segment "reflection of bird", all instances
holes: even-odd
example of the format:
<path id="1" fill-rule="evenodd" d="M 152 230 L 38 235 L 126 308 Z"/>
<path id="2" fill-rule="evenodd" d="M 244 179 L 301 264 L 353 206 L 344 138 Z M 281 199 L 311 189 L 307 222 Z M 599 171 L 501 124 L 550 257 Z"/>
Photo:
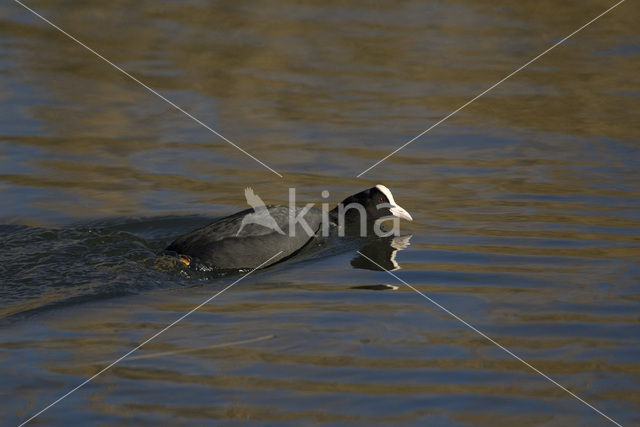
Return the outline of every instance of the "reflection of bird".
<path id="1" fill-rule="evenodd" d="M 249 213 L 244 216 L 236 236 L 240 234 L 245 225 L 252 224 L 257 224 L 273 230 L 281 234 L 285 234 L 271 215 L 268 210 L 262 199 L 255 193 L 251 187 L 247 187 L 245 190 L 245 197 L 248 203 L 253 209 L 255 213 Z"/>
<path id="2" fill-rule="evenodd" d="M 410 241 L 413 236 L 410 234 L 405 235 L 389 237 L 373 240 L 361 247 L 359 251 L 359 256 L 355 257 L 351 262 L 352 267 L 379 271 L 382 270 L 393 271 L 401 268 L 396 259 L 397 252 L 405 249 L 410 246 Z"/>

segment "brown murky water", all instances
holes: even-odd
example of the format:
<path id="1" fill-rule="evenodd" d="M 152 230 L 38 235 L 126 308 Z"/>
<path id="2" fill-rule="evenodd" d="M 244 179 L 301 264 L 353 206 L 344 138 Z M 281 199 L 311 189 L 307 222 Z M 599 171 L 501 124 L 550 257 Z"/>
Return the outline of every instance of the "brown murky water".
<path id="1" fill-rule="evenodd" d="M 639 6 L 630 0 L 360 178 L 357 174 L 612 5 L 608 2 L 421 2 L 344 4 L 340 2 L 69 2 L 37 0 L 27 4 L 281 173 L 281 179 L 13 2 L 0 7 L 0 237 L 0 339 L 2 424 L 20 423 L 236 279 L 187 272 L 157 253 L 177 235 L 245 206 L 242 190 L 251 185 L 269 203 L 286 203 L 289 186 L 297 189 L 299 202 L 322 202 L 321 190 L 329 190 L 332 203 L 376 183 L 385 183 L 414 218 L 402 231 L 411 235 L 410 246 L 395 253 L 399 276 L 623 425 L 640 424 L 640 163 Z M 335 245 L 250 276 L 39 417 L 43 424 L 197 424 L 222 422 L 471 425 L 610 425 L 609 421 L 385 273 L 364 268 L 353 245 Z M 398 290 L 373 291 L 380 284 L 398 285 Z"/>

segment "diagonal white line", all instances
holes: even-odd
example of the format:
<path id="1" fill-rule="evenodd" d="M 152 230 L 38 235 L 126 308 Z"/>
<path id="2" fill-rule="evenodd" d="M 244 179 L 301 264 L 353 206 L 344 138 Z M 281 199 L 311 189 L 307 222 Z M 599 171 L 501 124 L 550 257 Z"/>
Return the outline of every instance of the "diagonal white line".
<path id="1" fill-rule="evenodd" d="M 562 385 L 512 352 L 478 329 L 464 320 L 460 317 L 443 306 L 408 283 L 392 272 L 383 267 L 375 261 L 359 251 L 356 251 L 361 255 L 402 283 L 457 320 L 513 357 L 563 390 L 579 401 L 586 405 L 599 414 L 618 426 L 622 427 L 622 425 Z"/>
<path id="2" fill-rule="evenodd" d="M 20 427 L 28 423 L 88 383 L 106 371 L 149 342 L 175 325 L 209 302 L 229 289 L 258 269 L 264 266 L 270 261 L 282 253 L 284 251 L 280 251 L 259 265 L 236 280 L 183 315 L 161 330 L 157 332 L 134 348 L 123 355 L 86 380 L 63 395 L 26 420 L 19 424 Z"/>
<path id="3" fill-rule="evenodd" d="M 208 130 L 234 147 L 266 168 L 281 178 L 283 177 L 282 175 L 266 164 L 230 140 L 190 113 L 138 79 L 105 57 L 58 26 L 18 0 L 13 0 L 17 3 L 45 22 L 83 47 L 143 87 L 181 112 L 188 117 Z"/>
<path id="4" fill-rule="evenodd" d="M 621 0 L 567 36 L 563 38 L 509 74 L 450 113 L 416 136 L 411 139 L 357 175 L 358 179 L 360 177 L 378 165 L 433 129 L 490 91 L 549 52 L 603 16 L 624 2 L 626 0 Z"/>

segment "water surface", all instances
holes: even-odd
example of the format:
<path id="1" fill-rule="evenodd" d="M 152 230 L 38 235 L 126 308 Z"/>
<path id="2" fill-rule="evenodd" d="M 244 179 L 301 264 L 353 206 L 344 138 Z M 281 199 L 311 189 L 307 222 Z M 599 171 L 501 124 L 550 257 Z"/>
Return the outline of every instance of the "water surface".
<path id="1" fill-rule="evenodd" d="M 33 8 L 284 175 L 279 178 L 14 3 L 4 4 L 0 18 L 0 241 L 0 389 L 3 425 L 21 422 L 235 280 L 187 270 L 160 252 L 175 236 L 245 207 L 243 189 L 250 185 L 268 203 L 286 203 L 289 186 L 296 188 L 299 202 L 338 201 L 373 184 L 384 183 L 415 219 L 401 229 L 412 236 L 409 247 L 396 253 L 400 277 L 625 426 L 640 423 L 640 199 L 638 41 L 638 3 L 627 2 L 359 179 L 361 171 L 610 6 L 608 2 L 420 2 L 343 4 L 339 2 L 78 2 L 29 1 Z M 328 248 L 251 275 L 140 350 L 43 414 L 42 424 L 135 424 L 276 423 L 480 425 L 611 425 L 604 418 L 384 272 L 367 269 L 357 260 L 356 246 Z"/>

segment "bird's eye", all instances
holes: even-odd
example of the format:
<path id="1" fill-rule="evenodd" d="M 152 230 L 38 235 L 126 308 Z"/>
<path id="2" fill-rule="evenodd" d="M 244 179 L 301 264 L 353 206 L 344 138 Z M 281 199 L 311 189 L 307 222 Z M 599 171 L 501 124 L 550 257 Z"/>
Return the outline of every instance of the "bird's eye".
<path id="1" fill-rule="evenodd" d="M 383 200 L 380 196 L 380 198 L 378 198 L 378 202 L 381 203 L 383 202 Z"/>

